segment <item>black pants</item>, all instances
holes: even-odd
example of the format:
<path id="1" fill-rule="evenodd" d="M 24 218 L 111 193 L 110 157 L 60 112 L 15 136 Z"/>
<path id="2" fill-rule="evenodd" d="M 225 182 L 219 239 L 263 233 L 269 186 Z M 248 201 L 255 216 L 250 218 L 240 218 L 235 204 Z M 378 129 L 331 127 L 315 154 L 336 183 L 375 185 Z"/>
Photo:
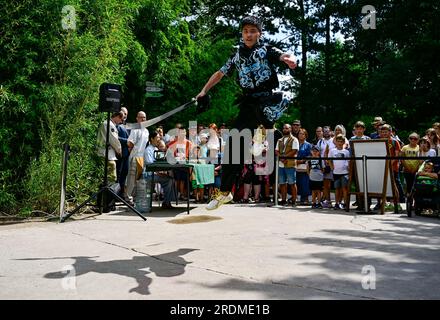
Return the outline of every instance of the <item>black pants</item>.
<path id="1" fill-rule="evenodd" d="M 403 173 L 406 184 L 406 190 L 407 194 L 411 193 L 415 180 L 415 173 L 409 173 L 405 172 Z"/>
<path id="2" fill-rule="evenodd" d="M 116 162 L 117 176 L 117 181 L 120 185 L 121 191 L 121 195 L 123 191 L 125 186 L 126 178 L 128 174 L 129 158 L 127 157 L 123 157 L 125 158 L 118 159 Z"/>
<path id="3" fill-rule="evenodd" d="M 274 123 L 268 120 L 261 110 L 260 105 L 260 99 L 244 96 L 239 100 L 240 111 L 231 129 L 236 129 L 240 131 L 244 129 L 250 129 L 253 136 L 255 128 L 256 130 L 262 123 L 266 129 L 272 129 Z M 232 140 L 229 136 L 225 146 L 225 155 L 229 155 L 229 159 L 223 159 L 223 162 L 222 167 L 221 184 L 220 191 L 224 192 L 228 191 L 230 192 L 238 176 L 242 171 L 245 160 L 245 151 L 249 150 L 250 145 L 245 145 L 244 137 L 240 140 L 240 159 L 239 163 L 233 163 L 232 160 L 233 153 L 232 146 Z"/>

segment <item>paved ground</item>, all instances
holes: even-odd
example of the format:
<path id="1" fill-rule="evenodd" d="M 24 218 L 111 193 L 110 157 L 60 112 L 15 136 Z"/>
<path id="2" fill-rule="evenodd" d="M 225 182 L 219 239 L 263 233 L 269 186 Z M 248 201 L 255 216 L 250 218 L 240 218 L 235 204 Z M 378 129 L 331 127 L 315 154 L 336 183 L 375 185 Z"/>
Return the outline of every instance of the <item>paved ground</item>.
<path id="1" fill-rule="evenodd" d="M 202 206 L 193 206 L 190 216 L 186 215 L 184 206 L 170 210 L 155 209 L 146 222 L 125 209 L 100 216 L 63 223 L 29 223 L 0 226 L 0 299 L 440 299 L 440 219 L 426 217 L 407 218 L 405 214 L 364 215 L 326 210 L 312 211 L 307 208 L 268 208 L 263 205 L 226 205 L 214 212 L 206 212 Z M 221 219 L 197 223 L 175 224 L 169 221 L 177 219 L 202 219 L 216 217 Z"/>

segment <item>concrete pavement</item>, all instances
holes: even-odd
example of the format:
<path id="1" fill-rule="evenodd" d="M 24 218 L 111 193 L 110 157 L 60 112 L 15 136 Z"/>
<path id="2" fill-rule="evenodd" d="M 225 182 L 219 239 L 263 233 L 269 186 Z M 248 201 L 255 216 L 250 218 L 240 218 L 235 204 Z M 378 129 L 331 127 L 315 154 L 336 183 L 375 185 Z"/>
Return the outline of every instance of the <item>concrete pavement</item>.
<path id="1" fill-rule="evenodd" d="M 405 214 L 365 215 L 329 210 L 311 210 L 305 207 L 293 208 L 269 208 L 262 204 L 239 205 L 233 204 L 225 205 L 215 211 L 205 211 L 204 206 L 192 204 L 191 214 L 187 216 L 185 204 L 170 210 L 155 209 L 146 222 L 122 207 L 109 214 L 62 223 L 29 223 L 0 226 L 0 299 L 259 299 L 440 299 L 440 219 L 423 217 L 408 218 Z M 198 223 L 186 219 L 204 220 Z"/>

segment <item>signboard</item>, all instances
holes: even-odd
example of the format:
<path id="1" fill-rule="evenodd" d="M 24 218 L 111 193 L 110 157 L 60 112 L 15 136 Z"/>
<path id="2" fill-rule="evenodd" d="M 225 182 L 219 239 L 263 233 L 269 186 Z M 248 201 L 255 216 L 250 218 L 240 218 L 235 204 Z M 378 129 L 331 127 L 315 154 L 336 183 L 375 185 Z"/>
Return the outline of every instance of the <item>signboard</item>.
<path id="1" fill-rule="evenodd" d="M 147 93 L 158 93 L 163 91 L 163 85 L 154 83 L 155 82 L 148 82 L 150 81 L 146 82 L 146 87 L 145 89 Z"/>
<path id="2" fill-rule="evenodd" d="M 397 192 L 393 176 L 390 160 L 384 160 L 368 159 L 368 157 L 383 157 L 390 156 L 387 141 L 379 139 L 377 140 L 351 140 L 350 143 L 353 157 L 358 157 L 367 156 L 366 166 L 367 170 L 367 182 L 366 184 L 368 197 L 375 197 L 382 198 L 382 204 L 385 204 L 385 198 L 392 198 L 396 201 Z M 364 184 L 363 165 L 362 160 L 355 160 L 354 165 L 350 171 L 350 182 L 354 174 L 355 177 L 357 194 L 364 194 Z M 383 214 L 383 205 L 382 206 L 381 210 Z"/>

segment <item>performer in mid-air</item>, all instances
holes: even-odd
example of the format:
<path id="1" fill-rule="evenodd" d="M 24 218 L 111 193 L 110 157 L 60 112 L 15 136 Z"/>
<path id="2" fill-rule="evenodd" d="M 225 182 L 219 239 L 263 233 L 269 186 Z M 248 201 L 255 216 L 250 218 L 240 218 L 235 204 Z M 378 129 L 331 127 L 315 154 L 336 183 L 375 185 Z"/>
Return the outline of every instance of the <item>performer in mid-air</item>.
<path id="1" fill-rule="evenodd" d="M 237 72 L 237 80 L 242 92 L 239 102 L 239 113 L 232 127 L 239 130 L 247 128 L 254 131 L 261 124 L 268 129 L 272 129 L 275 122 L 287 108 L 289 101 L 285 96 L 273 92 L 279 85 L 276 69 L 277 64 L 284 62 L 291 69 L 297 68 L 294 57 L 272 46 L 260 43 L 262 32 L 262 24 L 256 17 L 248 16 L 241 21 L 242 40 L 236 53 L 232 55 L 223 67 L 212 75 L 196 98 L 201 100 L 213 86 L 219 83 L 225 75 L 231 75 L 235 68 Z M 236 176 L 242 169 L 242 163 L 226 163 L 222 165 L 221 186 L 220 191 L 207 205 L 206 209 L 213 210 L 233 199 L 231 192 Z M 232 155 L 232 144 L 230 139 L 226 146 Z M 243 153 L 245 146 L 241 144 L 239 152 Z M 243 160 L 243 154 L 239 159 Z"/>

